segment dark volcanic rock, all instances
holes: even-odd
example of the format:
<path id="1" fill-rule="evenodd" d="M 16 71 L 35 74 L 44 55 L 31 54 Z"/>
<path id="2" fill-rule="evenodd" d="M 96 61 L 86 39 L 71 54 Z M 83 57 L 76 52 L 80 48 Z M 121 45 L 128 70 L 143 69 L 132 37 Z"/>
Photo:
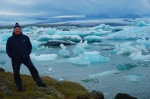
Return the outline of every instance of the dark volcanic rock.
<path id="1" fill-rule="evenodd" d="M 6 71 L 2 68 L 0 68 L 0 72 L 4 72 Z"/>
<path id="2" fill-rule="evenodd" d="M 117 93 L 114 99 L 139 99 L 134 97 L 133 97 L 125 93 Z"/>
<path id="3" fill-rule="evenodd" d="M 104 96 L 102 92 L 100 91 L 95 91 L 94 89 L 91 93 L 91 94 L 94 98 L 95 99 L 104 99 Z"/>
<path id="4" fill-rule="evenodd" d="M 76 98 L 77 99 L 89 99 L 91 98 L 87 95 L 81 95 Z"/>
<path id="5" fill-rule="evenodd" d="M 74 45 L 75 43 L 71 41 L 67 41 L 59 40 L 51 40 L 46 43 L 40 44 L 40 46 L 60 46 L 60 44 L 69 45 Z"/>

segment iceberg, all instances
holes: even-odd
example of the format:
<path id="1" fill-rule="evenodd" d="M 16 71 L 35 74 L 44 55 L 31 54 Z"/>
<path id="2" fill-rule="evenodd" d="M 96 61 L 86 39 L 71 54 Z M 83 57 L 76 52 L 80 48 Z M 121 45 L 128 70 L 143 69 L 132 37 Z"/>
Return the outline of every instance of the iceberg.
<path id="1" fill-rule="evenodd" d="M 49 41 L 45 43 L 41 43 L 40 46 L 49 46 L 47 47 L 52 46 L 60 46 L 60 44 L 69 45 L 73 45 L 77 43 L 71 41 L 65 40 L 67 41 L 61 40 L 49 40 Z"/>
<path id="2" fill-rule="evenodd" d="M 67 40 L 75 42 L 79 42 L 81 39 L 81 37 L 77 35 L 49 35 L 45 34 L 43 35 L 37 39 L 37 40 L 42 42 L 52 40 L 62 40 L 66 41 Z"/>
<path id="3" fill-rule="evenodd" d="M 90 47 L 87 41 L 84 41 L 83 43 L 82 39 L 76 46 L 77 47 L 81 47 L 86 49 L 90 48 Z"/>
<path id="4" fill-rule="evenodd" d="M 0 53 L 6 52 L 6 45 L 1 45 L 0 43 Z"/>
<path id="5" fill-rule="evenodd" d="M 107 35 L 111 33 L 111 31 L 106 31 L 100 30 L 102 31 L 95 31 L 93 34 L 93 35 L 98 36 Z"/>
<path id="6" fill-rule="evenodd" d="M 150 39 L 148 40 L 147 41 L 144 37 L 143 39 L 140 39 L 136 40 L 137 43 L 141 45 L 143 45 L 148 49 L 150 49 Z"/>
<path id="7" fill-rule="evenodd" d="M 126 75 L 125 76 L 125 77 L 128 81 L 132 83 L 136 83 L 140 81 L 140 80 L 146 76 L 147 75 L 135 74 L 128 74 Z"/>
<path id="8" fill-rule="evenodd" d="M 143 21 L 140 21 L 134 24 L 137 24 L 135 25 L 141 27 L 146 26 L 150 26 L 150 24 L 147 23 Z"/>
<path id="9" fill-rule="evenodd" d="M 109 61 L 109 58 L 103 56 L 98 53 L 100 52 L 94 51 L 92 52 L 85 52 L 77 57 L 70 58 L 68 59 L 70 63 L 77 65 L 86 65 L 98 63 L 101 63 Z"/>
<path id="10" fill-rule="evenodd" d="M 100 78 L 108 75 L 117 74 L 121 72 L 117 70 L 109 70 L 111 71 L 106 71 L 99 73 L 88 75 L 88 77 L 87 77 L 81 81 L 85 82 L 93 82 L 98 83 L 100 80 Z"/>
<path id="11" fill-rule="evenodd" d="M 82 39 L 76 46 L 73 50 L 74 53 L 79 55 L 87 51 L 84 47 L 88 46 L 86 45 L 88 44 L 83 44 L 82 41 Z M 82 46 L 83 45 L 85 46 Z"/>
<path id="12" fill-rule="evenodd" d="M 129 69 L 139 66 L 136 64 L 130 63 L 126 63 L 124 64 L 118 64 L 117 66 L 117 70 L 122 70 L 120 71 L 129 70 Z"/>
<path id="13" fill-rule="evenodd" d="M 55 54 L 42 54 L 38 56 L 34 54 L 31 54 L 30 56 L 32 60 L 39 61 L 48 61 L 53 60 L 58 56 Z"/>
<path id="14" fill-rule="evenodd" d="M 144 47 L 146 46 L 140 45 L 137 43 L 130 42 L 126 42 L 124 43 L 120 43 L 122 44 L 115 46 L 118 47 L 110 52 L 114 52 L 118 55 L 125 55 L 129 57 L 130 58 L 135 59 L 133 58 L 135 55 L 139 55 L 137 56 L 141 55 L 145 55 L 149 53 L 149 51 Z"/>
<path id="15" fill-rule="evenodd" d="M 45 30 L 45 34 L 52 35 L 56 34 L 57 30 L 54 28 L 48 28 L 46 29 Z"/>
<path id="16" fill-rule="evenodd" d="M 67 40 L 75 42 L 79 42 L 83 39 L 79 36 L 77 35 L 62 35 L 63 39 L 63 40 Z"/>
<path id="17" fill-rule="evenodd" d="M 36 40 L 30 39 L 32 44 L 33 49 L 36 49 L 40 44 L 40 42 Z"/>
<path id="18" fill-rule="evenodd" d="M 103 38 L 104 37 L 94 36 L 87 36 L 83 39 L 89 42 L 102 42 Z"/>
<path id="19" fill-rule="evenodd" d="M 66 51 L 66 46 L 65 46 L 62 44 L 60 44 L 61 49 L 62 48 L 59 52 L 59 55 L 63 57 L 69 57 L 70 53 L 67 49 Z"/>
<path id="20" fill-rule="evenodd" d="M 0 39 L 2 42 L 6 42 L 9 37 L 12 36 L 12 33 L 2 33 L 4 34 L 0 34 Z"/>
<path id="21" fill-rule="evenodd" d="M 91 30 L 103 30 L 107 31 L 112 30 L 112 27 L 108 25 L 102 24 L 100 24 L 100 25 L 92 27 L 93 28 L 88 28 Z"/>
<path id="22" fill-rule="evenodd" d="M 22 29 L 23 34 L 25 32 L 30 32 L 30 28 L 28 27 L 26 27 Z"/>
<path id="23" fill-rule="evenodd" d="M 57 31 L 57 35 L 78 35 L 85 34 L 83 32 L 79 31 Z"/>
<path id="24" fill-rule="evenodd" d="M 38 38 L 37 37 L 37 41 L 38 41 L 42 42 L 51 40 L 51 38 L 49 37 L 52 37 L 46 34 L 45 34 L 43 35 Z"/>
<path id="25" fill-rule="evenodd" d="M 107 35 L 105 38 L 105 39 L 118 40 L 132 40 L 141 38 L 145 37 L 146 38 L 150 38 L 149 32 L 150 30 L 150 26 L 147 26 L 143 27 L 133 27 L 127 28 L 121 31 Z"/>
<path id="26" fill-rule="evenodd" d="M 133 53 L 128 57 L 131 58 L 133 60 L 148 61 L 146 60 L 149 60 L 150 62 L 150 55 L 149 54 L 147 55 L 142 55 L 142 53 L 140 52 L 136 52 L 138 53 Z"/>

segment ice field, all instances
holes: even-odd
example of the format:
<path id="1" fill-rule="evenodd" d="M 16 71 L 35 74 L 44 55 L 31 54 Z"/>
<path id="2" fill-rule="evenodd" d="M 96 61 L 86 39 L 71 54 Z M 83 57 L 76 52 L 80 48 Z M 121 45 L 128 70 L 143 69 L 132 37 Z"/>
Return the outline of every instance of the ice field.
<path id="1" fill-rule="evenodd" d="M 118 93 L 126 93 L 136 97 L 139 99 L 148 99 L 150 96 L 150 34 L 150 18 L 140 18 L 142 19 L 115 20 L 103 20 L 100 22 L 120 23 L 126 25 L 122 26 L 113 26 L 104 24 L 100 24 L 96 26 L 90 27 L 77 27 L 73 26 L 55 27 L 44 27 L 28 26 L 22 29 L 23 34 L 29 35 L 32 46 L 32 52 L 30 56 L 34 64 L 38 70 L 41 76 L 49 76 L 61 81 L 65 80 L 72 81 L 79 83 L 83 86 L 90 91 L 94 90 L 101 91 L 104 93 L 106 99 L 111 99 Z M 12 72 L 11 62 L 9 58 L 6 54 L 6 41 L 12 34 L 13 29 L 2 28 L 4 29 L 0 29 L 0 67 L 8 71 Z M 21 66 L 21 73 L 26 74 L 30 74 L 28 70 L 25 66 Z M 75 22 L 80 24 L 84 22 Z M 89 24 L 89 20 L 88 22 L 83 24 Z M 128 22 L 130 25 L 125 24 Z"/>

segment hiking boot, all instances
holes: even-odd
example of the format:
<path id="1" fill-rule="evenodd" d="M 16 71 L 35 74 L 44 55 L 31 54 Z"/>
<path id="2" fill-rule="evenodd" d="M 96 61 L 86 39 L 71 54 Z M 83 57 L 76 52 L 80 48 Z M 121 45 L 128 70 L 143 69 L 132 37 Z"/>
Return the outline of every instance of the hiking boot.
<path id="1" fill-rule="evenodd" d="M 46 84 L 42 83 L 37 85 L 39 86 L 37 87 L 46 87 Z"/>
<path id="2" fill-rule="evenodd" d="M 18 87 L 18 92 L 23 92 L 23 88 L 22 87 Z"/>

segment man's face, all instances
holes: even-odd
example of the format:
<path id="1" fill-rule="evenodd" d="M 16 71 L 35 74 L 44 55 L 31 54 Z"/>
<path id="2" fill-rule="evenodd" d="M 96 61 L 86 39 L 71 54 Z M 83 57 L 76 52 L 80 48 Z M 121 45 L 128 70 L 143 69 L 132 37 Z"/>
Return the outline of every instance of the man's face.
<path id="1" fill-rule="evenodd" d="M 18 35 L 21 33 L 21 28 L 17 27 L 14 29 L 14 33 Z"/>

